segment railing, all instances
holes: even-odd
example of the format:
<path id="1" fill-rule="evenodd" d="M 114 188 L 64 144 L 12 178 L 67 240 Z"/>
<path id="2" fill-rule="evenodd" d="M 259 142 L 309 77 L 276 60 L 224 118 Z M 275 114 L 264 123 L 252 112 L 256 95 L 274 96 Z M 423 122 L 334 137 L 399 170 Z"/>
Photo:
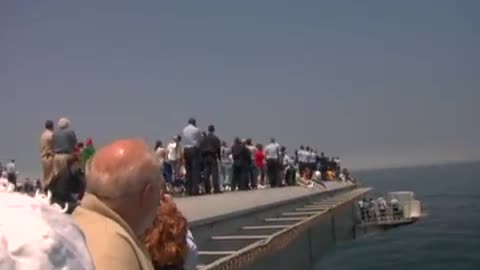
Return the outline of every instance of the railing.
<path id="1" fill-rule="evenodd" d="M 211 264 L 200 267 L 203 270 L 223 270 L 240 269 L 247 266 L 260 257 L 273 253 L 286 247 L 295 239 L 304 232 L 310 228 L 313 224 L 317 223 L 318 218 L 326 213 L 330 212 L 332 209 L 349 202 L 353 199 L 369 191 L 369 188 L 362 188 L 350 192 L 346 198 L 341 201 L 322 210 L 318 209 L 316 214 L 308 215 L 302 218 L 296 218 L 299 222 L 284 227 L 281 230 L 270 235 L 262 236 L 263 239 L 253 243 L 233 253 L 229 251 L 228 255 L 213 262 Z"/>

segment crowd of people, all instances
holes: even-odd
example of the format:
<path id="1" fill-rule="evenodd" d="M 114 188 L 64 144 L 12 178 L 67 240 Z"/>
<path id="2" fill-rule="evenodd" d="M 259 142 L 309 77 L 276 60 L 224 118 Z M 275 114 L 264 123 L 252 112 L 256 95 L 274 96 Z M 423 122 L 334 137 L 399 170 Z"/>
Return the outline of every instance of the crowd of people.
<path id="1" fill-rule="evenodd" d="M 53 162 L 63 159 L 67 170 L 62 169 L 58 170 L 58 164 L 53 164 L 54 170 L 49 182 L 42 182 L 46 195 L 41 195 L 39 189 L 33 197 L 15 191 L 14 184 L 9 182 L 6 187 L 0 185 L 0 208 L 2 212 L 0 219 L 0 268 L 7 270 L 73 269 L 78 270 L 109 269 L 126 270 L 156 270 L 179 269 L 192 270 L 196 268 L 198 252 L 186 219 L 166 191 L 161 173 L 161 163 L 147 144 L 141 140 L 126 139 L 115 141 L 99 149 L 88 161 L 84 172 L 78 159 L 78 154 L 61 152 L 60 155 L 68 156 L 53 157 Z M 77 190 L 71 189 L 72 184 L 63 186 L 72 196 L 76 196 L 76 205 L 68 198 L 55 193 L 54 182 L 83 182 L 83 186 Z M 52 142 L 54 156 L 57 135 L 53 131 Z M 64 174 L 70 170 L 71 174 Z"/>
<path id="2" fill-rule="evenodd" d="M 387 201 L 384 197 L 380 197 L 375 200 L 372 198 L 364 198 L 358 202 L 358 208 L 360 212 L 360 217 L 363 222 L 381 221 L 389 219 L 400 219 L 403 215 L 403 210 L 398 199 L 394 197 Z"/>
<path id="3" fill-rule="evenodd" d="M 48 269 L 91 269 L 92 264 L 97 269 L 194 270 L 197 265 L 198 252 L 186 218 L 177 207 L 170 194 L 177 189 L 188 195 L 194 195 L 232 191 L 282 187 L 289 185 L 301 185 L 308 187 L 328 181 L 355 181 L 345 169 L 341 170 L 340 158 L 327 158 L 323 153 L 319 154 L 310 147 L 301 146 L 291 154 L 273 138 L 265 146 L 250 139 L 235 138 L 231 145 L 217 137 L 214 125 L 209 125 L 205 133 L 200 130 L 195 119 L 191 118 L 181 134 L 172 138 L 165 147 L 161 140 L 156 142 L 153 151 L 144 141 L 133 139 L 117 140 L 96 150 L 92 139 L 79 142 L 68 118 L 60 118 L 56 129 L 52 120 L 45 121 L 45 128 L 40 137 L 40 154 L 43 176 L 36 184 L 36 198 L 48 202 L 42 206 L 55 208 L 59 215 L 69 215 L 73 218 L 66 221 L 65 228 L 82 233 L 86 238 L 77 238 L 75 233 L 63 236 L 76 242 L 73 246 L 91 255 L 82 262 L 64 261 L 65 264 L 76 263 L 74 268 L 61 266 Z M 16 184 L 17 173 L 14 159 L 5 166 L 0 179 L 0 196 L 19 190 Z M 20 253 L 31 244 L 24 240 L 19 246 L 7 245 L 0 255 L 0 268 L 5 269 L 19 269 L 14 267 L 3 267 L 4 258 L 10 254 Z M 42 225 L 55 232 L 61 229 L 44 220 Z M 49 254 L 36 254 L 49 259 Z M 2 236 L 10 232 L 0 230 Z M 42 252 L 51 252 L 47 247 Z M 48 216 L 37 217 L 48 220 Z M 38 196 L 39 191 L 46 195 Z M 39 235 L 29 235 L 34 238 Z"/>
<path id="4" fill-rule="evenodd" d="M 163 173 L 169 190 L 179 190 L 193 196 L 201 194 L 218 193 L 226 191 L 258 189 L 296 185 L 313 186 L 314 183 L 337 180 L 348 181 L 355 181 L 346 169 L 341 170 L 341 160 L 337 157 L 328 159 L 323 152 L 319 154 L 309 146 L 300 146 L 300 148 L 289 153 L 285 146 L 280 145 L 273 137 L 266 146 L 255 142 L 250 138 L 243 139 L 236 137 L 231 145 L 217 137 L 214 125 L 209 125 L 206 132 L 197 127 L 197 119 L 191 118 L 181 134 L 176 136 L 165 147 L 161 140 L 157 141 L 154 148 L 156 155 L 164 166 Z"/>

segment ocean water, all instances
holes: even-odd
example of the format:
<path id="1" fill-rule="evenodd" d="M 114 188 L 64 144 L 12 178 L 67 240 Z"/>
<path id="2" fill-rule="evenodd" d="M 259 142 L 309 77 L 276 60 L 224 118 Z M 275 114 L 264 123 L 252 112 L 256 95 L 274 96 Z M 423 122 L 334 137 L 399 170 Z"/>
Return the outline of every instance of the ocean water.
<path id="1" fill-rule="evenodd" d="M 425 167 L 381 170 L 356 173 L 365 184 L 374 188 L 376 192 L 384 192 L 402 190 L 410 190 L 415 192 L 417 199 L 421 200 L 428 216 L 414 224 L 375 234 L 358 240 L 342 243 L 322 257 L 313 270 L 402 270 L 406 269 L 411 270 L 455 270 L 480 269 L 480 163 L 461 164 Z"/>

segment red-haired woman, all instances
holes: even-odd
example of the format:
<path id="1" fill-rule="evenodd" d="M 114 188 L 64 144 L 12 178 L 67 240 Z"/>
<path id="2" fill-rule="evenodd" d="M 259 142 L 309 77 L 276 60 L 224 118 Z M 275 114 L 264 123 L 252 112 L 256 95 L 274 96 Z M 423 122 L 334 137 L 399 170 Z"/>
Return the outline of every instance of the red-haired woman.
<path id="1" fill-rule="evenodd" d="M 195 270 L 197 263 L 198 252 L 191 233 L 188 228 L 188 223 L 186 219 L 178 209 L 170 196 L 166 194 L 162 196 L 162 201 L 152 228 L 148 230 L 145 236 L 145 242 L 152 259 L 155 270 Z"/>

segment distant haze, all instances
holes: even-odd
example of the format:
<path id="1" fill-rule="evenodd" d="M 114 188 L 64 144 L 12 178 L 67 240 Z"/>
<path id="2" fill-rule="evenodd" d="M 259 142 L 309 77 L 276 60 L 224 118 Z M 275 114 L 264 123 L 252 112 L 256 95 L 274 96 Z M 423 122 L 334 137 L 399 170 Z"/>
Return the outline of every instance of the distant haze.
<path id="1" fill-rule="evenodd" d="M 122 137 L 144 137 L 151 143 L 158 138 L 165 140 L 180 132 L 189 116 L 195 116 L 203 130 L 211 123 L 215 124 L 219 135 L 229 141 L 236 135 L 264 142 L 273 136 L 292 150 L 301 143 L 310 145 L 330 155 L 341 156 L 344 164 L 356 168 L 372 168 L 462 160 L 480 159 L 480 126 L 478 121 L 480 94 L 480 1 L 419 0 L 385 1 L 280 1 L 113 1 L 31 1 L 2 0 L 0 6 L 0 113 L 3 123 L 0 133 L 0 159 L 17 158 L 20 169 L 35 171 L 39 169 L 38 152 L 39 136 L 45 120 L 68 116 L 80 138 L 93 137 L 97 146 Z"/>

